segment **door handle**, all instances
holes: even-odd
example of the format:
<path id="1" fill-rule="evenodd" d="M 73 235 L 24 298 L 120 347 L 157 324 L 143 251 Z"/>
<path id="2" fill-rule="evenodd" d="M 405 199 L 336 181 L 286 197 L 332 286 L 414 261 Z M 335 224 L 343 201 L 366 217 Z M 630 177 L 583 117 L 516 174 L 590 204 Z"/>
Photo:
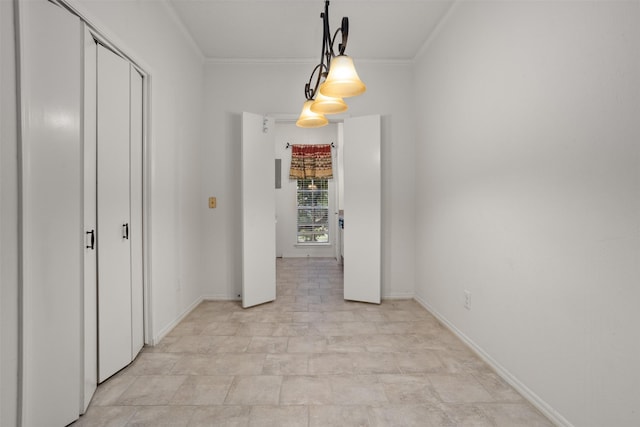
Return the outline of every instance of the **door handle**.
<path id="1" fill-rule="evenodd" d="M 94 250 L 95 248 L 95 231 L 93 230 L 86 232 L 86 235 L 90 235 L 90 242 L 87 246 L 86 244 L 86 248 Z"/>
<path id="2" fill-rule="evenodd" d="M 129 239 L 129 225 L 130 224 L 127 223 L 123 224 L 123 239 Z"/>

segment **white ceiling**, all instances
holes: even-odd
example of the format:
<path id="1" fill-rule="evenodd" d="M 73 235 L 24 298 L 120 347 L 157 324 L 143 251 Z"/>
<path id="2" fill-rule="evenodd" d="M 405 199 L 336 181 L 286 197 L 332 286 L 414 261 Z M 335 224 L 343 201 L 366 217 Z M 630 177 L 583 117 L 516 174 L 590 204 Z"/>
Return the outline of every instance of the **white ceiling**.
<path id="1" fill-rule="evenodd" d="M 322 21 L 319 14 L 324 10 L 324 0 L 168 0 L 206 58 L 226 60 L 319 60 L 322 40 Z M 345 53 L 355 58 L 371 60 L 412 60 L 455 0 L 332 0 L 329 7 L 330 27 L 332 32 L 336 31 L 343 16 L 349 17 L 349 34 L 348 45 Z"/>

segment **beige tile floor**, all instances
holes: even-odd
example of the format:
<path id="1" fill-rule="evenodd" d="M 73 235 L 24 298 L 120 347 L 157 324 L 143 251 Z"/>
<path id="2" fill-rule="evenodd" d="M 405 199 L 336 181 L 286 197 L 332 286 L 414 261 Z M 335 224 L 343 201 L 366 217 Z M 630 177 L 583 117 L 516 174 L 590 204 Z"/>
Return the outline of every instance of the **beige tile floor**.
<path id="1" fill-rule="evenodd" d="M 277 301 L 243 310 L 238 302 L 203 302 L 155 347 L 146 347 L 132 364 L 99 387 L 87 413 L 74 425 L 81 426 L 425 426 L 553 426 L 548 420 L 499 377 L 421 306 L 412 300 L 386 301 L 379 305 L 343 301 L 342 269 L 333 259 L 277 259 Z"/>

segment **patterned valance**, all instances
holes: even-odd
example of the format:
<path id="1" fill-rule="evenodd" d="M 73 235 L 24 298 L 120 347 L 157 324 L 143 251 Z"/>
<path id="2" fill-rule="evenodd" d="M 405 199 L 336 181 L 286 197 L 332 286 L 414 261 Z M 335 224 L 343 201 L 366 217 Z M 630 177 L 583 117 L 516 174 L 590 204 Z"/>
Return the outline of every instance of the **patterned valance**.
<path id="1" fill-rule="evenodd" d="M 332 168 L 332 153 L 330 144 L 323 144 L 321 145 L 292 145 L 292 154 L 290 172 L 290 179 L 303 179 L 307 178 L 324 179 L 333 179 Z"/>

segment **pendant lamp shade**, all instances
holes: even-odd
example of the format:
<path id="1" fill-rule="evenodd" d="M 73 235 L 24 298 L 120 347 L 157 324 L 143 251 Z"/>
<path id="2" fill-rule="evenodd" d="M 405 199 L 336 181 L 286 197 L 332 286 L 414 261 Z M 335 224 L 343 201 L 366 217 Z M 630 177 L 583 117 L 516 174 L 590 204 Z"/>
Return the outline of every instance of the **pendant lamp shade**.
<path id="1" fill-rule="evenodd" d="M 360 79 L 356 71 L 352 59 L 348 56 L 344 55 L 340 55 L 333 58 L 331 61 L 329 72 L 325 82 L 321 86 L 319 90 L 322 95 L 338 98 L 345 98 L 360 95 L 366 91 L 366 86 Z"/>
<path id="2" fill-rule="evenodd" d="M 312 111 L 310 107 L 314 102 L 314 100 L 307 100 L 304 104 L 300 115 L 296 123 L 297 127 L 308 128 L 314 128 L 323 126 L 328 124 L 328 119 L 322 114 L 316 113 Z"/>
<path id="3" fill-rule="evenodd" d="M 344 112 L 349 108 L 342 98 L 329 97 L 322 94 L 322 86 L 321 84 L 320 91 L 317 93 L 315 101 L 311 104 L 310 108 L 312 112 L 322 114 L 335 114 Z"/>

